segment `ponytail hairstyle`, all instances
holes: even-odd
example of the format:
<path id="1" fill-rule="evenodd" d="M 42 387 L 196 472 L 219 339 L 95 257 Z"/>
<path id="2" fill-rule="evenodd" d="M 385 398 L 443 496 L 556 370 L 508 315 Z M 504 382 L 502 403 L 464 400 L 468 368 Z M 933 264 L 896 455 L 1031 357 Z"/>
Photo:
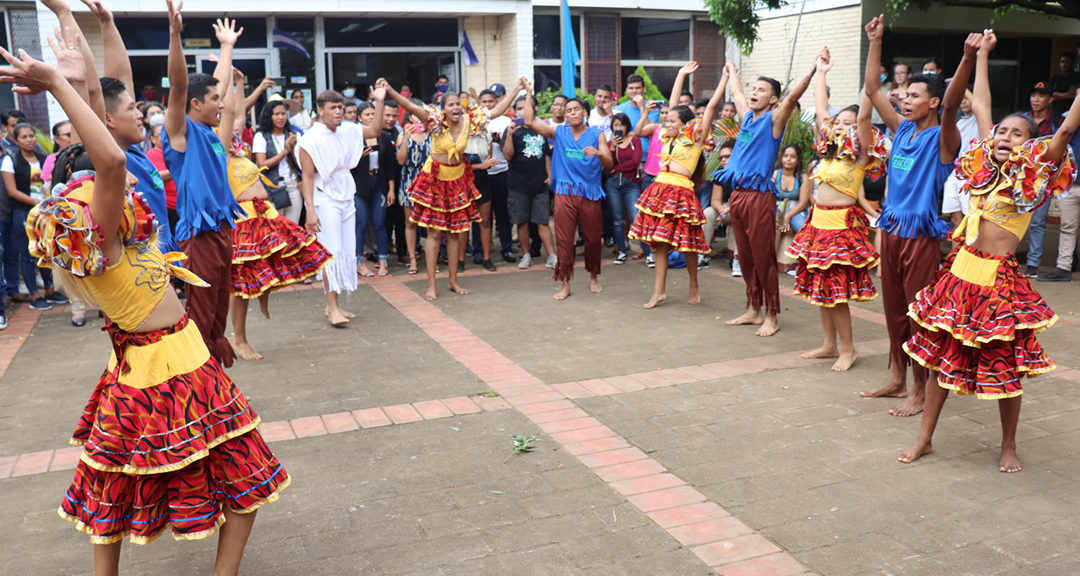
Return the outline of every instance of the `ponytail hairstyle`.
<path id="1" fill-rule="evenodd" d="M 51 176 L 51 181 L 54 187 L 59 184 L 66 184 L 74 173 L 82 171 L 93 171 L 94 167 L 89 155 L 86 150 L 84 143 L 80 142 L 71 145 L 58 153 L 56 158 Z"/>

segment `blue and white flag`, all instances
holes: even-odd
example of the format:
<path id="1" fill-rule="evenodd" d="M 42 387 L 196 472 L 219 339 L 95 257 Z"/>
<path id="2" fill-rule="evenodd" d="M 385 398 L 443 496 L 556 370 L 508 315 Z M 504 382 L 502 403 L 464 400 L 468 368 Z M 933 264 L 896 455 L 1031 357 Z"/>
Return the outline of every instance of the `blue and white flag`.
<path id="1" fill-rule="evenodd" d="M 465 65 L 475 65 L 479 63 L 479 61 L 474 51 L 468 38 L 467 33 L 463 32 L 463 39 L 461 48 L 465 51 Z"/>
<path id="2" fill-rule="evenodd" d="M 577 62 L 580 58 L 576 45 L 573 29 L 571 16 L 567 0 L 561 0 L 562 20 L 563 27 L 562 31 L 562 42 L 563 50 L 561 67 L 562 85 L 562 93 L 569 98 L 575 98 L 575 80 L 577 69 Z"/>
<path id="3" fill-rule="evenodd" d="M 273 29 L 272 38 L 273 47 L 287 49 L 299 54 L 310 60 L 310 55 L 301 42 L 294 36 L 284 31 L 277 29 Z"/>

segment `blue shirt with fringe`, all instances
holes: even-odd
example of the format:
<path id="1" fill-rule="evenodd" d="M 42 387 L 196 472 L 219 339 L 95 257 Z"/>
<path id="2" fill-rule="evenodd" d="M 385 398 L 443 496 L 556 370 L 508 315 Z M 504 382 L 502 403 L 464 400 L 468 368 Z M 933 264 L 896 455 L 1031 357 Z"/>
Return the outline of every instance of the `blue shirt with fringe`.
<path id="1" fill-rule="evenodd" d="M 186 116 L 187 130 L 187 152 L 179 152 L 171 147 L 166 132 L 162 133 L 164 158 L 177 187 L 177 211 L 179 218 L 175 232 L 176 241 L 183 241 L 203 232 L 217 231 L 224 227 L 235 228 L 234 218 L 247 216 L 234 198 L 227 177 L 228 152 L 213 129 Z"/>
<path id="2" fill-rule="evenodd" d="M 590 200 L 599 200 L 605 196 L 601 183 L 603 168 L 599 157 L 586 155 L 584 149 L 590 146 L 599 149 L 599 138 L 602 132 L 597 127 L 587 127 L 584 133 L 576 140 L 568 123 L 556 127 L 552 157 L 552 189 L 555 194 L 570 196 L 580 196 Z"/>
<path id="3" fill-rule="evenodd" d="M 769 110 L 755 118 L 752 110 L 747 112 L 742 122 L 740 131 L 726 167 L 713 173 L 711 177 L 715 182 L 731 190 L 755 190 L 765 193 L 775 194 L 772 188 L 771 176 L 775 169 L 783 134 L 783 130 L 778 138 L 773 136 L 773 111 Z"/>
<path id="4" fill-rule="evenodd" d="M 950 226 L 939 217 L 945 180 L 954 167 L 954 162 L 941 163 L 939 142 L 940 125 L 915 134 L 916 123 L 906 120 L 901 122 L 896 132 L 889 160 L 888 176 L 888 192 L 877 224 L 881 230 L 903 238 L 929 237 L 944 238 Z"/>

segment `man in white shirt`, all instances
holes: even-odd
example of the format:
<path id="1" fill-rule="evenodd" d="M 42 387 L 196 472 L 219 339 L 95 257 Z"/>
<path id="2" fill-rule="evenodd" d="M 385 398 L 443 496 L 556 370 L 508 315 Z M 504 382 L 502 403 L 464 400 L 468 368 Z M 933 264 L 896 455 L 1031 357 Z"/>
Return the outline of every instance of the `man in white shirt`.
<path id="1" fill-rule="evenodd" d="M 512 121 L 506 114 L 489 119 L 488 130 L 492 136 L 492 156 L 497 163 L 488 170 L 492 192 L 492 208 L 503 260 L 510 263 L 518 261 L 513 252 L 511 223 L 508 207 L 508 163 L 503 153 L 503 146 L 506 133 Z M 480 93 L 479 103 L 491 111 L 506 94 L 506 88 L 501 84 L 497 83 Z"/>
<path id="2" fill-rule="evenodd" d="M 610 142 L 612 138 L 611 128 L 612 114 L 612 109 L 614 102 L 611 86 L 605 84 L 600 86 L 596 91 L 594 95 L 595 106 L 590 113 L 588 120 L 588 125 L 599 129 L 604 132 L 606 139 Z"/>
<path id="3" fill-rule="evenodd" d="M 333 326 L 344 325 L 356 315 L 342 309 L 338 302 L 338 294 L 357 289 L 355 220 L 356 212 L 354 202 L 356 187 L 351 171 L 361 160 L 364 148 L 365 138 L 377 138 L 381 132 L 381 124 L 376 122 L 369 126 L 343 123 L 345 98 L 339 93 L 328 89 L 316 98 L 319 120 L 300 140 L 300 161 L 302 172 L 302 193 L 306 209 L 306 227 L 334 257 L 322 273 L 327 302 L 325 314 Z M 385 89 L 375 91 L 376 117 L 382 117 Z"/>

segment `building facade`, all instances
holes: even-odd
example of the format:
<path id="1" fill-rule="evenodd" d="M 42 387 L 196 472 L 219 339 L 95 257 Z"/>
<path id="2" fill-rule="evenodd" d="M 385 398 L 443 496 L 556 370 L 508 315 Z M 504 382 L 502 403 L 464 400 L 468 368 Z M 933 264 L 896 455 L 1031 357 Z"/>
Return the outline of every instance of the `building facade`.
<path id="1" fill-rule="evenodd" d="M 559 0 L 404 0 L 396 3 L 367 0 L 309 0 L 304 2 L 234 0 L 225 4 L 212 0 L 187 0 L 184 5 L 184 44 L 190 71 L 212 71 L 209 56 L 219 50 L 211 26 L 215 18 L 228 15 L 246 29 L 234 53 L 234 64 L 246 73 L 251 84 L 266 76 L 274 77 L 287 95 L 301 89 L 310 107 L 318 91 L 352 85 L 362 97 L 378 77 L 384 77 L 395 86 L 409 85 L 414 95 L 430 102 L 438 75 L 448 75 L 453 90 L 474 88 L 479 91 L 497 82 L 510 86 L 520 76 L 531 77 L 538 91 L 560 84 Z M 577 86 L 592 90 L 605 83 L 621 93 L 626 77 L 642 65 L 662 91 L 669 90 L 679 67 L 694 58 L 703 64 L 691 88 L 700 99 L 710 96 L 728 52 L 716 26 L 709 21 L 700 0 L 570 0 L 572 22 L 580 56 Z M 109 2 L 131 58 L 137 93 L 150 86 L 163 98 L 167 90 L 168 24 L 164 0 L 113 0 Z M 97 58 L 100 73 L 104 60 L 97 20 L 80 3 L 75 2 L 76 17 Z M 42 4 L 36 4 L 38 54 L 56 19 Z M 282 30 L 298 39 L 311 57 L 273 46 L 273 31 Z M 479 62 L 469 66 L 462 46 L 467 38 Z M 48 117 L 54 121 L 65 116 L 55 102 L 47 102 Z"/>
<path id="2" fill-rule="evenodd" d="M 893 64 L 907 63 L 917 73 L 928 58 L 935 57 L 942 61 L 946 75 L 950 77 L 962 57 L 964 40 L 968 33 L 993 27 L 999 39 L 991 64 L 990 74 L 995 117 L 999 118 L 1010 112 L 1029 109 L 1028 99 L 1031 87 L 1059 73 L 1058 63 L 1061 52 L 1076 52 L 1080 38 L 1080 20 L 1052 19 L 1040 14 L 1015 12 L 995 20 L 993 11 L 989 9 L 936 7 L 928 12 L 909 10 L 890 23 L 883 42 L 883 61 L 891 76 Z M 886 12 L 884 0 L 794 0 L 783 9 L 761 13 L 759 34 L 752 53 L 741 57 L 743 81 L 762 75 L 774 77 L 786 84 L 801 77 L 809 71 L 820 48 L 829 44 L 835 63 L 828 77 L 833 105 L 839 108 L 857 103 L 861 89 L 868 43 L 863 27 L 871 18 Z M 802 101 L 805 106 L 813 101 L 813 84 Z"/>

